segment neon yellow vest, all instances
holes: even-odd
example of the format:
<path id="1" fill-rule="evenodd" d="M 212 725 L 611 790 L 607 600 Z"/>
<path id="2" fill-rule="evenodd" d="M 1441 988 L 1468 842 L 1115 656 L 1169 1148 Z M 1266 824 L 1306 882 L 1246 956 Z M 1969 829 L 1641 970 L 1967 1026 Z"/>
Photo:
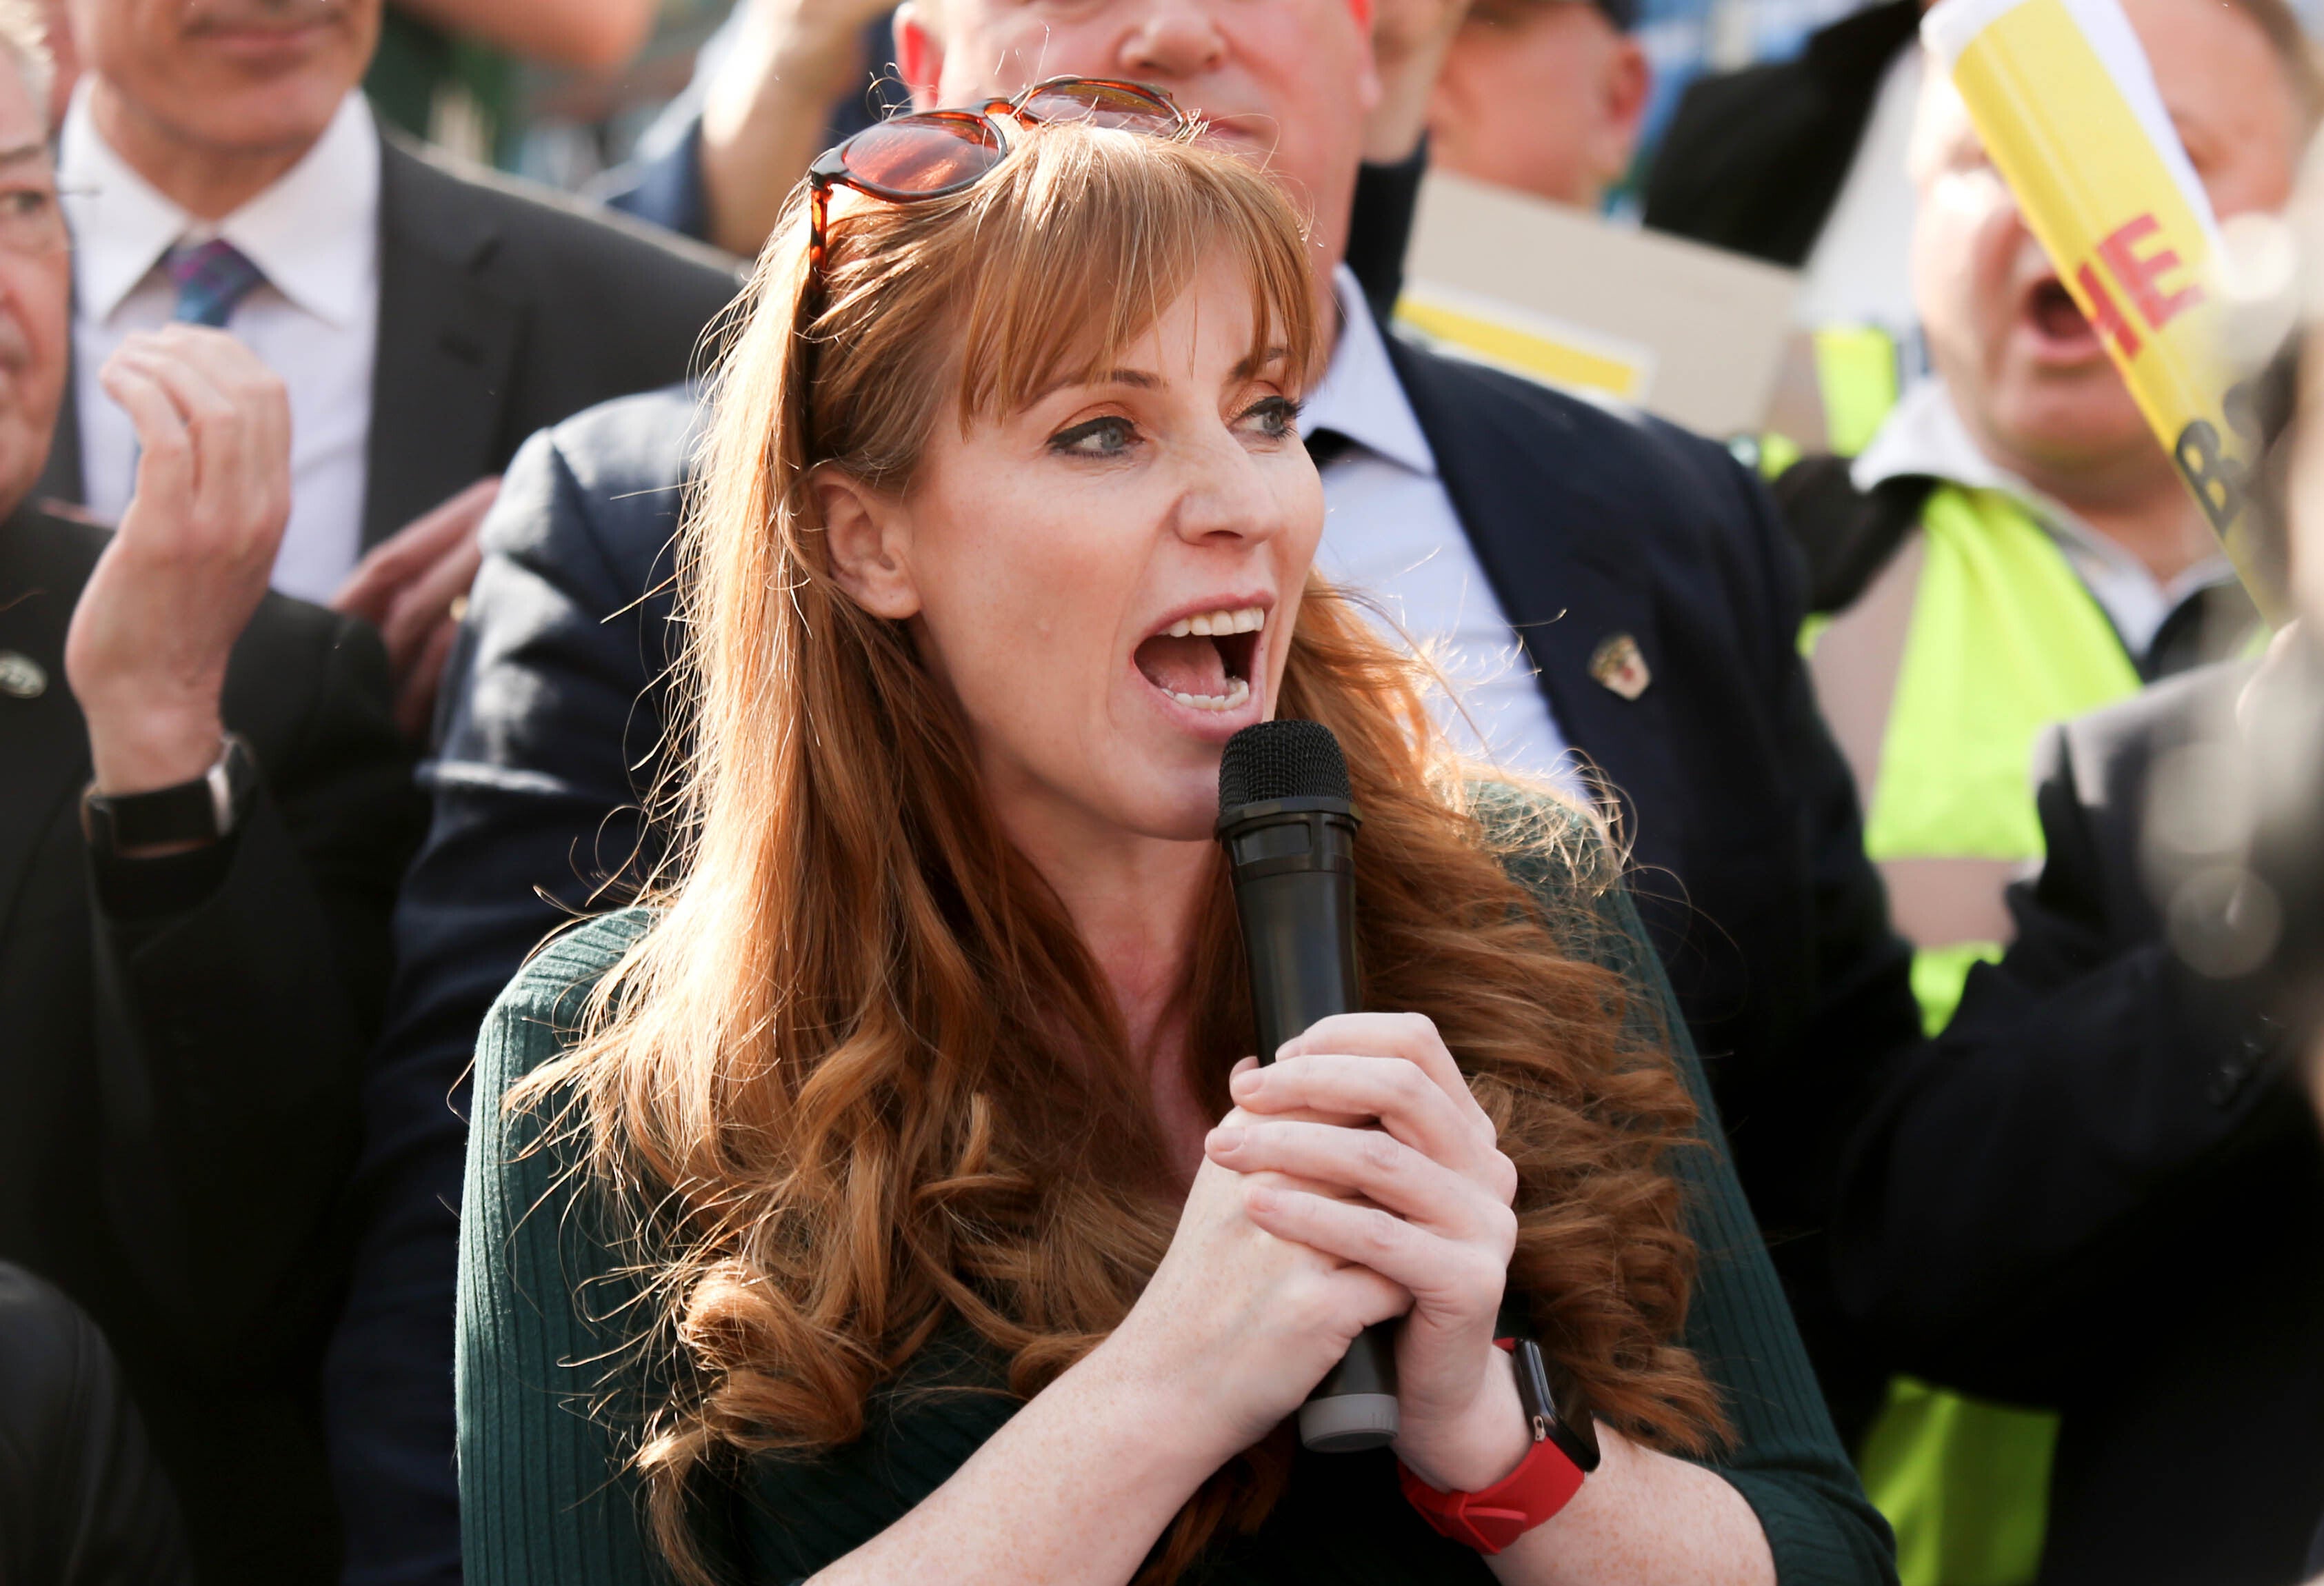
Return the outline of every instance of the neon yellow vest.
<path id="1" fill-rule="evenodd" d="M 1866 846 L 1876 863 L 1923 859 L 1992 860 L 2031 868 L 2043 857 L 2042 835 L 2030 782 L 2033 752 L 2045 727 L 2136 694 L 2143 682 L 2105 613 L 2088 593 L 2051 536 L 2005 495 L 1947 485 L 1933 493 L 1922 512 L 1920 533 L 1925 550 L 1903 661 L 1882 746 L 1880 774 L 1866 811 Z M 1932 1034 L 1950 1020 L 1971 963 L 2000 955 L 1997 940 L 1924 943 L 1915 955 L 1914 989 Z"/>

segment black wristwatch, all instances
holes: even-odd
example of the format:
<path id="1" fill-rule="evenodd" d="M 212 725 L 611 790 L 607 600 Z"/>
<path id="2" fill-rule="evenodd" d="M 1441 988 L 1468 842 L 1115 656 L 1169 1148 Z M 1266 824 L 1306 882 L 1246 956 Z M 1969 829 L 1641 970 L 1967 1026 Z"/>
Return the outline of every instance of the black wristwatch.
<path id="1" fill-rule="evenodd" d="M 205 844 L 222 840 L 239 825 L 257 785 L 257 765 L 246 742 L 229 733 L 223 737 L 219 755 L 201 778 L 166 788 L 131 795 L 101 795 L 92 783 L 81 799 L 81 820 L 85 836 L 95 852 L 112 858 L 164 845 Z"/>
<path id="2" fill-rule="evenodd" d="M 1553 1441 L 1579 1471 L 1586 1474 L 1596 1470 L 1602 1460 L 1593 1415 L 1570 1379 L 1562 1372 L 1553 1372 L 1539 1345 L 1528 1336 L 1499 1341 L 1511 1351 L 1518 1396 L 1535 1442 Z"/>

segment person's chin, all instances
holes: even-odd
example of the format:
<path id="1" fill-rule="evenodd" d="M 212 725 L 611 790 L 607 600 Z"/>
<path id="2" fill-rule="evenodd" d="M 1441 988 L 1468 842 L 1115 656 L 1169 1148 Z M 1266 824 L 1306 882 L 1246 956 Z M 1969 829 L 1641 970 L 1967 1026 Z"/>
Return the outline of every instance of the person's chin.
<path id="1" fill-rule="evenodd" d="M 362 73 L 357 46 L 344 23 L 325 23 L 285 32 L 199 35 L 194 41 L 208 68 L 187 85 L 192 89 L 184 121 L 208 141 L 229 147 L 292 147 L 313 141 L 324 129 Z"/>
<path id="2" fill-rule="evenodd" d="M 2128 449 L 2150 447 L 2154 444 L 2143 418 L 2116 383 L 2110 389 L 2047 393 L 2047 399 L 2016 403 L 2001 416 L 2000 438 L 2020 457 L 2038 460 L 2051 470 L 2105 466 Z"/>
<path id="3" fill-rule="evenodd" d="M 0 406 L 0 514 L 12 511 L 30 494 L 38 481 L 45 458 L 46 429 L 36 430 L 17 412 L 6 406 Z"/>

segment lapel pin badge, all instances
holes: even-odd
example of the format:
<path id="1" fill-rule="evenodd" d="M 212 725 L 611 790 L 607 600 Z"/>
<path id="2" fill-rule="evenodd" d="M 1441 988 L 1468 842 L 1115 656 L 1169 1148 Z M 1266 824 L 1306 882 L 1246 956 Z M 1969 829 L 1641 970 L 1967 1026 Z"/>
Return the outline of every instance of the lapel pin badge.
<path id="1" fill-rule="evenodd" d="M 1629 632 L 1618 632 L 1604 640 L 1596 649 L 1588 666 L 1591 678 L 1624 700 L 1636 701 L 1649 686 L 1653 678 L 1636 639 Z"/>
<path id="2" fill-rule="evenodd" d="M 48 678 L 44 669 L 30 657 L 17 651 L 0 650 L 0 695 L 21 699 L 31 699 L 40 696 L 47 688 Z"/>

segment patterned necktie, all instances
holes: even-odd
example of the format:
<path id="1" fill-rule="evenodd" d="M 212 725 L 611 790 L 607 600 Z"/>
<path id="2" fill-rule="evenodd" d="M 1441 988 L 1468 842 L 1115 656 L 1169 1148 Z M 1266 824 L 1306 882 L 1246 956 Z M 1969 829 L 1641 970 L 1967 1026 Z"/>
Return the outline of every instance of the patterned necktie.
<path id="1" fill-rule="evenodd" d="M 178 289 L 173 318 L 175 321 L 223 328 L 236 306 L 253 288 L 262 283 L 265 277 L 247 257 L 222 237 L 196 244 L 181 244 L 170 248 L 163 257 L 163 267 Z"/>

